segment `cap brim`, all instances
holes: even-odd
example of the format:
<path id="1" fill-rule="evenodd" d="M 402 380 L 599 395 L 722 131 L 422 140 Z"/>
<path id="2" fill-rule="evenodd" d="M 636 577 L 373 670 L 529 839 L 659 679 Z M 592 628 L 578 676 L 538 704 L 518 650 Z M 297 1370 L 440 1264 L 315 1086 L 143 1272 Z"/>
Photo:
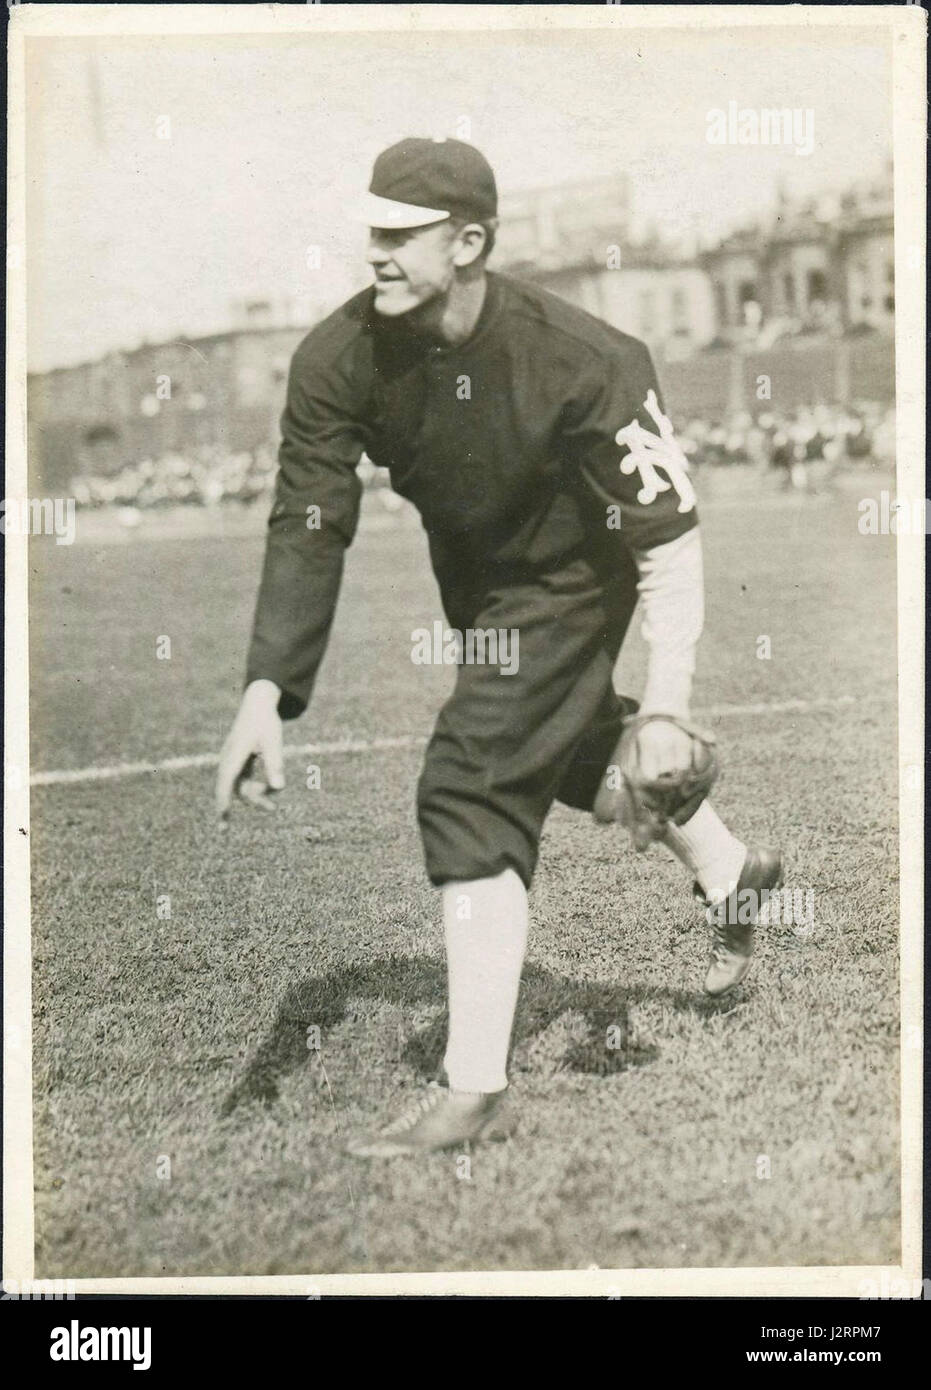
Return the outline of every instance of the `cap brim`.
<path id="1" fill-rule="evenodd" d="M 368 193 L 363 200 L 358 213 L 358 220 L 371 227 L 381 229 L 408 229 L 431 225 L 448 219 L 451 215 L 448 211 L 407 204 Z"/>

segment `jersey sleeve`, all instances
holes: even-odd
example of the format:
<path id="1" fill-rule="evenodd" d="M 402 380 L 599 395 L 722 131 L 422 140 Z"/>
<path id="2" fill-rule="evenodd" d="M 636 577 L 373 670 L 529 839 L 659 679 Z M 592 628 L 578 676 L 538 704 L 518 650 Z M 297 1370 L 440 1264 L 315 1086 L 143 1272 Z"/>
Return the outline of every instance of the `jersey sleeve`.
<path id="1" fill-rule="evenodd" d="M 623 348 L 604 356 L 582 374 L 573 400 L 569 403 L 564 420 L 564 444 L 585 494 L 586 510 L 597 526 L 604 526 L 609 548 L 621 544 L 629 554 L 674 540 L 697 524 L 695 495 L 688 473 L 688 461 L 675 439 L 667 417 L 649 351 L 642 343 L 629 338 Z"/>
<path id="2" fill-rule="evenodd" d="M 704 623 L 704 588 L 700 528 L 695 527 L 675 540 L 635 553 L 639 578 L 638 590 L 643 606 L 643 635 L 649 651 L 646 685 L 641 701 L 640 713 L 672 713 L 688 719 L 692 681 L 695 667 L 696 648 Z"/>
<path id="3" fill-rule="evenodd" d="M 247 663 L 247 683 L 264 677 L 280 686 L 279 712 L 284 719 L 297 717 L 307 706 L 330 632 L 341 581 L 345 550 L 355 536 L 362 488 L 356 470 L 365 445 L 365 430 L 354 416 L 351 387 L 344 372 L 329 364 L 311 337 L 297 350 L 290 369 L 273 507 L 269 519 L 265 556 Z"/>

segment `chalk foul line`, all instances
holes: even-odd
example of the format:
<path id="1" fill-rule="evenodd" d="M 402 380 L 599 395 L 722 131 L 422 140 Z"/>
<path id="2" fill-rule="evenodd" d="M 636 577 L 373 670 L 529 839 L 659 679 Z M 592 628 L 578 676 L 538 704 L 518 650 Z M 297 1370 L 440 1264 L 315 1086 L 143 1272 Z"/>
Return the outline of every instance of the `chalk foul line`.
<path id="1" fill-rule="evenodd" d="M 29 785 L 35 787 L 89 783 L 217 766 L 220 752 L 208 752 L 174 757 L 158 761 L 127 762 L 74 769 L 42 770 L 31 774 Z M 695 709 L 691 715 L 696 719 L 773 716 L 791 713 L 804 713 L 827 709 L 842 709 L 862 702 L 850 694 L 833 697 L 739 704 L 721 704 Z M 313 755 L 336 756 L 422 747 L 428 742 L 427 737 L 414 734 L 371 739 L 349 739 L 284 746 L 285 757 L 293 758 Z"/>

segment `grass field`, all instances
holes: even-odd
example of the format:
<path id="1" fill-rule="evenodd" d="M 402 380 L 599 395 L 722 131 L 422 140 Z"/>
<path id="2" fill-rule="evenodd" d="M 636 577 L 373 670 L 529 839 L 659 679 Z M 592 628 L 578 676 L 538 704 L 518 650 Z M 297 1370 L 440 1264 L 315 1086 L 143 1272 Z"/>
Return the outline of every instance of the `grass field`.
<path id="1" fill-rule="evenodd" d="M 802 500 L 762 494 L 709 505 L 704 515 L 708 616 L 694 699 L 720 737 L 726 770 L 714 801 L 742 837 L 785 845 L 789 885 L 815 891 L 814 929 L 768 928 L 749 982 L 725 1004 L 701 996 L 708 932 L 680 868 L 663 849 L 635 857 L 620 833 L 562 807 L 552 812 L 531 897 L 532 931 L 511 1070 L 520 1134 L 471 1154 L 471 1174 L 456 1154 L 370 1165 L 341 1155 L 346 1134 L 404 1101 L 437 1069 L 444 1039 L 444 976 L 436 897 L 423 878 L 412 797 L 422 749 L 452 672 L 410 663 L 410 631 L 441 615 L 420 532 L 403 522 L 365 531 L 350 554 L 339 619 L 310 712 L 286 733 L 293 743 L 405 738 L 398 746 L 293 756 L 277 816 L 241 807 L 223 836 L 211 820 L 211 767 L 38 786 L 32 791 L 37 1277 L 885 1263 L 898 1260 L 896 689 L 894 538 L 860 536 L 854 494 Z M 31 543 L 33 772 L 163 759 L 218 750 L 236 706 L 261 553 L 261 537 L 137 539 L 128 545 Z M 622 682 L 637 693 L 643 656 L 639 635 L 622 658 Z M 305 788 L 307 762 L 321 766 L 322 788 Z M 158 637 L 171 637 L 171 660 L 155 659 Z M 605 1048 L 608 1026 L 621 1028 L 622 1047 Z M 761 635 L 771 637 L 771 660 L 756 657 Z M 310 1026 L 320 1028 L 320 1051 L 307 1047 Z"/>

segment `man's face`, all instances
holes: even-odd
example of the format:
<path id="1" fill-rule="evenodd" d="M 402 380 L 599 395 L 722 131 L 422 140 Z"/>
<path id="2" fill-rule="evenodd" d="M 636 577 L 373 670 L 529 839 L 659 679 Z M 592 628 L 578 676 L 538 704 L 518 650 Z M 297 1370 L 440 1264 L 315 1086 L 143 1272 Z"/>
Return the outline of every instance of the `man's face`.
<path id="1" fill-rule="evenodd" d="M 407 314 L 449 291 L 455 275 L 454 259 L 460 244 L 447 221 L 425 227 L 391 230 L 371 228 L 367 262 L 374 270 L 375 310 L 386 317 L 396 317 Z"/>

